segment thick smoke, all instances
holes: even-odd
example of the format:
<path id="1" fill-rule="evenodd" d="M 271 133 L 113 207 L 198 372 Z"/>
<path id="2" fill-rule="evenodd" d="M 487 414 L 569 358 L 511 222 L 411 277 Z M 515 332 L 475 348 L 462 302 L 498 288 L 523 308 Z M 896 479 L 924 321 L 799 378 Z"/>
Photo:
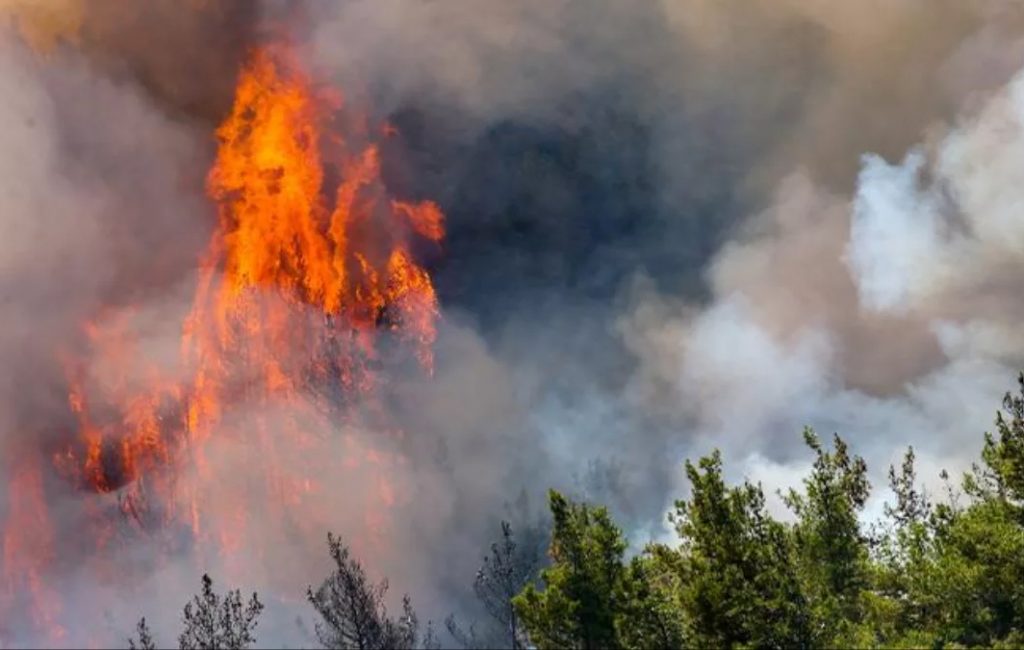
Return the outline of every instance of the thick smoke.
<path id="1" fill-rule="evenodd" d="M 794 2 L 556 3 L 517 4 L 423 3 L 410 10 L 395 3 L 350 3 L 318 12 L 309 47 L 314 62 L 371 96 L 406 136 L 391 177 L 398 188 L 440 198 L 451 220 L 447 254 L 437 268 L 447 308 L 467 311 L 496 359 L 513 375 L 541 448 L 520 447 L 528 468 L 542 456 L 561 469 L 549 478 L 543 466 L 523 483 L 575 487 L 610 502 L 638 531 L 655 527 L 685 456 L 718 444 L 731 456 L 767 457 L 765 467 L 801 458 L 799 430 L 804 423 L 842 431 L 868 449 L 878 442 L 887 451 L 873 464 L 880 472 L 898 447 L 938 430 L 961 432 L 934 437 L 959 450 L 989 419 L 1014 364 L 954 364 L 949 346 L 966 345 L 956 323 L 916 309 L 894 286 L 878 287 L 852 273 L 899 247 L 898 272 L 928 253 L 927 206 L 895 186 L 888 209 L 900 214 L 871 223 L 852 219 L 887 190 L 869 188 L 876 163 L 860 163 L 865 152 L 899 160 L 917 143 L 939 139 L 959 113 L 976 109 L 1013 74 L 1019 62 L 1023 13 L 1013 3 L 903 2 L 860 4 Z M 877 301 L 899 301 L 900 309 L 879 311 L 871 306 Z M 867 237 L 871 252 L 861 256 L 853 243 Z M 962 413 L 954 421 L 942 409 Z"/>
<path id="2" fill-rule="evenodd" d="M 162 565 L 147 538 L 131 538 L 119 548 L 127 565 L 156 568 L 144 583 L 121 584 L 75 555 L 76 514 L 90 497 L 66 488 L 55 588 L 64 591 L 66 643 L 117 643 L 144 614 L 164 641 L 172 640 L 179 609 L 206 569 L 220 582 L 260 591 L 270 601 L 262 641 L 300 642 L 301 589 L 326 571 L 323 535 L 329 527 L 350 539 L 374 576 L 388 575 L 396 592 L 408 590 L 434 620 L 462 607 L 480 555 L 503 515 L 531 525 L 549 486 L 609 503 L 638 542 L 663 534 L 665 506 L 683 491 L 681 461 L 718 446 L 736 473 L 780 487 L 807 463 L 798 434 L 804 423 L 846 435 L 879 474 L 907 443 L 917 446 L 925 475 L 966 464 L 1024 354 L 1011 329 L 1024 308 L 1014 290 L 1024 240 L 1015 218 L 1024 130 L 1024 82 L 1011 80 L 1024 52 L 1024 17 L 1016 2 L 687 0 L 680 2 L 359 2 L 332 3 L 168 2 L 11 3 L 16 19 L 0 33 L 2 224 L 0 292 L 6 308 L 0 343 L 0 449 L 6 459 L 73 426 L 57 350 L 77 344 L 84 319 L 112 320 L 130 304 L 140 358 L 171 364 L 198 257 L 215 219 L 202 185 L 213 154 L 212 130 L 227 110 L 244 50 L 266 34 L 289 34 L 319 78 L 341 85 L 348 101 L 395 125 L 400 133 L 384 149 L 385 181 L 397 196 L 438 200 L 449 219 L 443 254 L 429 256 L 444 312 L 434 378 L 393 376 L 386 403 L 405 436 L 383 437 L 369 423 L 334 432 L 338 455 L 355 459 L 346 475 L 323 477 L 329 497 L 301 528 L 284 530 L 247 491 L 245 441 L 222 440 L 208 452 L 225 483 L 205 496 L 214 512 L 243 502 L 274 550 L 270 557 L 193 558 L 185 547 Z M 297 414 L 237 403 L 230 418 L 285 422 Z M 7 622 L 0 635 L 22 644 L 37 641 Z M 298 451 L 280 462 L 295 468 L 311 462 Z M 367 514 L 390 512 L 376 533 Z M 90 369 L 100 387 L 107 370 Z"/>
<path id="3" fill-rule="evenodd" d="M 65 38 L 84 39 L 105 20 L 79 12 L 85 8 L 68 2 L 59 7 L 29 3 L 13 6 L 15 21 L 0 25 L 0 85 L 6 98 L 0 118 L 3 143 L 0 222 L 4 235 L 0 250 L 0 296 L 4 304 L 0 354 L 4 368 L 0 391 L 0 460 L 5 477 L 0 493 L 0 517 L 6 519 L 10 505 L 4 490 L 19 461 L 46 454 L 77 427 L 69 408 L 63 359 L 82 346 L 82 325 L 94 319 L 102 321 L 132 304 L 136 310 L 144 355 L 151 360 L 174 354 L 170 340 L 188 295 L 182 289 L 191 279 L 197 256 L 210 232 L 214 212 L 203 196 L 203 176 L 212 152 L 208 125 L 199 119 L 171 114 L 163 100 L 129 74 L 128 60 L 69 47 Z M 44 489 L 52 496 L 49 571 L 40 577 L 47 582 L 48 594 L 60 594 L 64 609 L 54 612 L 68 633 L 63 643 L 117 643 L 123 623 L 138 614 L 125 609 L 131 592 L 94 572 L 80 549 L 88 547 L 84 514 L 88 508 L 109 509 L 111 500 L 76 493 L 66 481 L 47 474 Z M 34 636 L 39 630 L 17 609 L 0 623 L 0 644 L 37 645 L 55 641 Z M 154 549 L 129 548 L 120 560 L 127 566 Z M 113 9 L 113 3 L 95 3 L 98 11 Z M 48 540 L 34 537 L 33 544 L 43 550 Z M 26 48 L 23 35 L 39 49 Z"/>
<path id="4" fill-rule="evenodd" d="M 913 444 L 923 456 L 923 476 L 935 485 L 939 466 L 961 470 L 977 451 L 979 435 L 1023 359 L 1011 328 L 1019 312 L 1011 281 L 1020 268 L 1017 225 L 1013 218 L 1021 118 L 1018 80 L 1000 88 L 1013 69 L 1020 38 L 1008 26 L 985 23 L 929 56 L 932 64 L 915 72 L 927 80 L 921 92 L 907 98 L 902 85 L 892 101 L 880 97 L 857 107 L 854 121 L 815 105 L 794 135 L 790 174 L 778 182 L 766 210 L 754 214 L 716 255 L 705 271 L 712 298 L 698 309 L 672 308 L 664 296 L 645 296 L 625 325 L 626 339 L 642 360 L 635 381 L 658 400 L 675 399 L 678 412 L 696 419 L 691 430 L 699 448 L 722 447 L 740 460 L 743 473 L 772 485 L 787 485 L 805 468 L 794 433 L 804 424 L 844 434 L 869 460 L 877 485 L 884 484 L 884 470 L 906 444 Z M 863 138 L 863 155 L 855 156 L 835 138 L 825 145 L 847 153 L 842 160 L 820 160 L 821 144 L 798 144 L 822 119 L 849 138 Z M 874 114 L 899 116 L 906 102 L 916 105 L 915 123 L 892 135 L 896 142 L 872 146 Z M 852 193 L 843 193 L 831 170 L 859 163 Z M 981 17 L 1003 16 L 1015 25 L 1020 16 L 994 4 L 985 6 Z M 842 71 L 833 92 L 849 99 L 858 82 L 844 87 Z M 899 47 L 930 50 L 912 41 Z M 944 105 L 958 107 L 960 116 L 949 114 Z M 991 73 L 981 77 L 966 71 L 983 69 Z M 883 85 L 906 77 L 894 73 Z M 883 20 L 872 29 L 886 30 Z"/>

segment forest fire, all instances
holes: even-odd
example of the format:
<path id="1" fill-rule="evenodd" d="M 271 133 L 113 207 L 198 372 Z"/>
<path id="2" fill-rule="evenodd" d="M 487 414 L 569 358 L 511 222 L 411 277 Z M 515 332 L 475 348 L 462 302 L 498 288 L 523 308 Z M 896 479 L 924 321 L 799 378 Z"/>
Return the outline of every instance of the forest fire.
<path id="1" fill-rule="evenodd" d="M 95 507 L 89 524 L 96 549 L 112 543 L 112 527 L 125 524 L 148 531 L 185 530 L 198 552 L 228 557 L 242 545 L 252 516 L 236 492 L 257 493 L 268 518 L 280 518 L 281 527 L 311 525 L 310 534 L 318 543 L 324 532 L 314 522 L 288 521 L 286 510 L 327 510 L 338 496 L 321 493 L 316 482 L 321 473 L 360 462 L 383 463 L 380 452 L 345 439 L 346 458 L 325 448 L 324 431 L 339 430 L 354 417 L 377 418 L 379 428 L 389 429 L 382 408 L 374 406 L 382 369 L 409 357 L 430 373 L 438 305 L 428 272 L 415 261 L 411 245 L 436 245 L 443 236 L 443 217 L 436 204 L 391 200 L 380 181 L 379 152 L 366 121 L 343 113 L 339 94 L 316 85 L 285 47 L 271 46 L 253 51 L 239 77 L 234 106 L 216 133 L 219 151 L 207 178 L 207 194 L 217 207 L 220 221 L 200 265 L 191 310 L 182 324 L 180 350 L 172 367 L 148 359 L 132 340 L 132 309 L 118 308 L 83 325 L 83 345 L 57 352 L 69 385 L 67 401 L 78 431 L 47 451 L 31 450 L 9 462 L 7 520 L 2 522 L 3 566 L 0 616 L 27 616 L 53 640 L 63 635 L 45 576 L 53 551 L 44 476 L 48 471 L 86 492 L 116 495 L 116 508 Z M 247 469 L 244 481 L 212 474 L 206 455 L 217 442 L 230 441 L 237 465 Z M 241 422 L 227 413 L 237 403 L 252 411 Z M 393 495 L 384 481 L 376 485 L 385 504 Z"/>

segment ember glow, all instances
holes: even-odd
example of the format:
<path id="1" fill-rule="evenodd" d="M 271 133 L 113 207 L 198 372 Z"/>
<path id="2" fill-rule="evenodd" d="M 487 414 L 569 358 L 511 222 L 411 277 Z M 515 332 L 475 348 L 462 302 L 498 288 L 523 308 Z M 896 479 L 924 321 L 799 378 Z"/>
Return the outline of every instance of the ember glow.
<path id="1" fill-rule="evenodd" d="M 387 465 L 386 454 L 346 438 L 340 457 L 338 442 L 325 440 L 326 422 L 343 425 L 358 418 L 372 418 L 376 429 L 391 430 L 384 409 L 373 406 L 389 367 L 411 361 L 430 373 L 438 305 L 430 277 L 414 258 L 411 246 L 437 246 L 443 236 L 443 217 L 436 204 L 401 202 L 388 196 L 381 182 L 376 134 L 393 134 L 393 128 L 373 128 L 347 111 L 338 92 L 315 84 L 284 46 L 274 45 L 255 50 L 240 74 L 232 112 L 215 132 L 220 147 L 207 179 L 207 193 L 216 206 L 220 222 L 199 265 L 192 309 L 182 323 L 180 353 L 173 365 L 151 361 L 133 340 L 133 308 L 119 306 L 82 325 L 80 342 L 56 353 L 68 376 L 68 406 L 78 430 L 47 450 L 27 448 L 7 464 L 7 520 L 2 522 L 3 566 L 0 617 L 29 618 L 40 634 L 56 642 L 63 638 L 59 598 L 47 587 L 47 575 L 55 563 L 46 476 L 55 476 L 96 501 L 86 526 L 98 559 L 121 538 L 113 531 L 129 525 L 171 550 L 185 532 L 198 557 L 218 556 L 230 571 L 232 554 L 275 541 L 249 534 L 253 517 L 271 517 L 284 531 L 299 527 L 319 542 L 333 495 L 323 494 L 317 477 L 359 463 Z M 237 480 L 212 473 L 207 457 L 209 446 L 227 441 L 247 475 Z M 387 512 L 365 512 L 368 535 L 379 534 L 387 524 Z M 275 413 L 275 417 L 228 418 L 231 405 L 239 402 L 255 413 Z M 395 498 L 383 471 L 376 487 L 383 505 Z M 264 512 L 249 512 L 241 493 L 248 499 L 258 493 Z M 106 571 L 123 574 L 125 567 L 109 566 Z"/>

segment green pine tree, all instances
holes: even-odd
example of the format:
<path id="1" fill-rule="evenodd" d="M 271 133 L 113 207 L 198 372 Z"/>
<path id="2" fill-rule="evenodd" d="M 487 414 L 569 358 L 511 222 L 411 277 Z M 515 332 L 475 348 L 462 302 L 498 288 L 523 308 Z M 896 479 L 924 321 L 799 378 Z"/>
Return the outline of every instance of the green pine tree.
<path id="1" fill-rule="evenodd" d="M 693 627 L 695 644 L 702 647 L 808 647 L 811 637 L 809 610 L 800 586 L 792 545 L 785 527 L 767 514 L 762 488 L 748 483 L 730 489 L 723 482 L 721 456 L 716 450 L 711 456 L 701 459 L 697 466 L 687 462 L 686 471 L 692 485 L 692 495 L 689 501 L 678 501 L 676 505 L 676 526 L 682 541 L 682 586 L 684 607 Z"/>
<path id="2" fill-rule="evenodd" d="M 549 497 L 554 523 L 550 550 L 551 566 L 541 571 L 542 590 L 530 584 L 513 602 L 532 643 L 542 648 L 615 648 L 621 646 L 616 634 L 616 619 L 623 607 L 624 583 L 627 577 L 623 559 L 626 543 L 606 509 L 574 503 L 555 491 L 551 491 Z"/>
<path id="3" fill-rule="evenodd" d="M 812 428 L 804 431 L 804 442 L 816 453 L 811 475 L 804 480 L 804 492 L 790 491 L 783 498 L 799 519 L 792 531 L 799 559 L 804 589 L 812 603 L 815 621 L 815 644 L 849 646 L 874 642 L 860 627 L 866 612 L 864 596 L 868 588 L 871 571 L 868 539 L 861 529 L 859 517 L 870 492 L 866 464 L 862 458 L 851 454 L 847 444 L 836 434 L 833 438 L 833 452 L 826 451 Z"/>

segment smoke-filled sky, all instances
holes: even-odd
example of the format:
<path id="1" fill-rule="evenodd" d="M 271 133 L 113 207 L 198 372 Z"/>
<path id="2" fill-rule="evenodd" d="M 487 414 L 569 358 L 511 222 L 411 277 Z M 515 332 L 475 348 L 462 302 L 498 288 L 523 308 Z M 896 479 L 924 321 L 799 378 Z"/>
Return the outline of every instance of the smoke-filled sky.
<path id="1" fill-rule="evenodd" d="M 382 150 L 383 181 L 396 198 L 437 201 L 447 217 L 443 250 L 421 253 L 436 282 L 442 315 L 433 378 L 394 376 L 387 404 L 405 435 L 389 444 L 390 465 L 327 479 L 337 499 L 326 525 L 357 541 L 363 511 L 380 506 L 372 472 L 393 473 L 395 522 L 387 548 L 359 548 L 371 573 L 412 594 L 425 619 L 463 610 L 477 564 L 499 520 L 525 494 L 529 522 L 543 510 L 543 491 L 550 486 L 609 504 L 637 543 L 666 536 L 665 511 L 685 490 L 681 463 L 718 446 L 732 478 L 750 477 L 771 489 L 791 485 L 809 463 L 799 433 L 804 424 L 843 435 L 866 458 L 881 500 L 887 466 L 912 443 L 926 482 L 969 463 L 1024 358 L 1024 340 L 1014 333 L 1024 309 L 1017 281 L 1024 264 L 1024 6 L 1014 0 L 647 0 L 252 2 L 226 1 L 6 0 L 0 3 L 0 301 L 0 451 L 6 458 L 69 427 L 66 388 L 55 351 L 74 345 L 82 321 L 130 304 L 139 310 L 140 358 L 175 355 L 178 323 L 216 217 L 203 186 L 216 146 L 212 131 L 230 108 L 236 76 L 249 48 L 269 38 L 288 38 L 317 80 L 343 88 L 348 103 L 397 128 Z M 61 546 L 70 557 L 51 578 L 64 596 L 65 643 L 118 643 L 144 614 L 160 637 L 172 640 L 180 606 L 199 584 L 193 561 L 170 564 L 138 585 L 110 584 L 74 558 L 74 538 Z M 325 572 L 327 557 L 293 558 L 323 542 L 319 539 L 277 544 L 274 557 L 236 557 L 240 588 L 261 590 L 270 602 L 262 640 L 301 645 L 302 590 Z M 0 621 L 0 645 L 41 642 L 16 622 Z M 210 454 L 229 476 L 241 471 L 229 446 Z M 73 538 L 75 504 L 54 511 Z M 137 539 L 121 552 L 133 561 L 152 552 Z M 284 593 L 282 567 L 301 580 L 294 593 Z M 217 579 L 229 566 L 203 566 Z M 241 402 L 232 417 L 252 417 Z"/>

